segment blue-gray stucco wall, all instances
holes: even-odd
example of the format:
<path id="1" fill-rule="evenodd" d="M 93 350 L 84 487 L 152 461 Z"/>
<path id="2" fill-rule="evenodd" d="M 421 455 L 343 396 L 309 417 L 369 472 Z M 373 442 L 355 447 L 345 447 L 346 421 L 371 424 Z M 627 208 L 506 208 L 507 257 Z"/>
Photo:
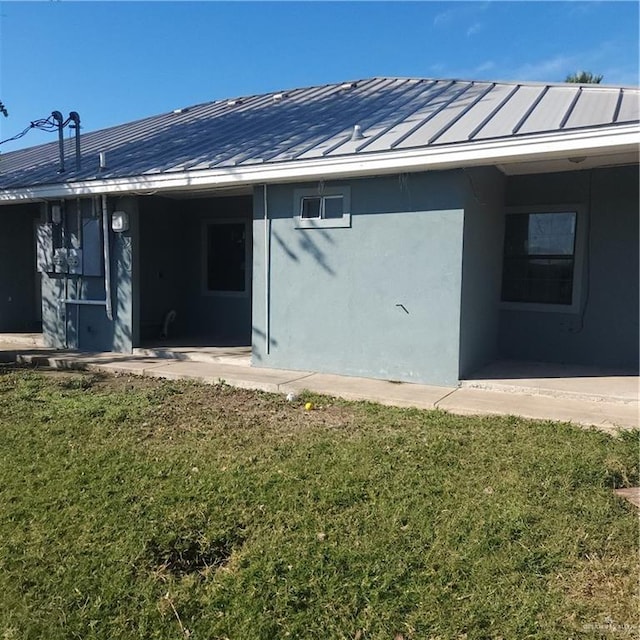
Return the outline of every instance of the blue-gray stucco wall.
<path id="1" fill-rule="evenodd" d="M 461 301 L 459 377 L 462 379 L 496 358 L 498 353 L 498 337 L 504 221 L 503 207 L 505 184 L 504 175 L 494 167 L 467 169 L 464 173 L 467 181 L 465 195 L 463 266 Z"/>
<path id="2" fill-rule="evenodd" d="M 140 300 L 141 336 L 143 341 L 156 342 L 160 339 L 164 317 L 171 309 L 176 312 L 175 320 L 169 327 L 169 341 L 193 341 L 211 344 L 251 344 L 251 278 L 249 274 L 246 293 L 233 294 L 215 294 L 204 292 L 204 226 L 207 221 L 222 220 L 247 221 L 247 232 L 251 234 L 252 206 L 251 196 L 211 198 L 171 199 L 155 197 L 143 197 L 139 199 L 141 228 L 140 235 Z M 252 261 L 249 253 L 246 266 L 250 270 Z"/>
<path id="3" fill-rule="evenodd" d="M 561 362 L 637 369 L 639 356 L 638 287 L 639 196 L 638 165 L 587 171 L 512 177 L 507 182 L 506 203 L 512 206 L 570 204 L 583 204 L 586 215 L 583 220 L 587 225 L 584 272 L 576 276 L 582 278 L 581 308 L 578 313 L 570 314 L 554 312 L 516 311 L 501 310 L 499 339 L 501 354 L 505 357 L 538 361 Z"/>
<path id="4" fill-rule="evenodd" d="M 461 171 L 449 171 L 333 182 L 324 186 L 350 186 L 351 228 L 295 229 L 293 189 L 318 187 L 317 183 L 304 185 L 274 185 L 268 187 L 268 275 L 265 279 L 265 230 L 262 187 L 254 191 L 253 365 L 328 372 L 443 385 L 457 384 L 459 367 L 459 341 L 463 230 L 466 180 Z"/>
<path id="5" fill-rule="evenodd" d="M 294 190 L 319 187 L 317 183 L 267 186 L 268 224 L 264 225 L 264 187 L 256 187 L 253 197 L 169 199 L 150 197 L 108 198 L 108 208 L 129 212 L 132 228 L 122 235 L 110 232 L 115 320 L 110 323 L 103 307 L 60 306 L 61 297 L 104 298 L 104 278 L 42 274 L 42 323 L 45 340 L 50 346 L 127 352 L 139 343 L 138 327 L 158 332 L 165 312 L 177 309 L 176 331 L 188 337 L 216 338 L 225 344 L 252 341 L 253 365 L 451 385 L 496 357 L 638 369 L 639 346 L 638 227 L 638 165 L 567 173 L 505 177 L 494 167 L 348 180 L 324 185 L 350 188 L 351 223 L 349 228 L 296 229 L 294 218 Z M 577 313 L 505 309 L 499 304 L 505 206 L 582 204 L 584 212 L 577 223 L 586 227 L 580 304 Z M 41 214 L 36 204 L 1 208 L 4 231 L 0 240 L 0 265 L 8 276 L 0 280 L 0 331 L 30 330 L 37 321 L 33 224 Z M 208 220 L 249 220 L 253 218 L 253 279 L 246 296 L 203 295 L 203 224 Z M 66 202 L 66 234 L 70 238 L 80 219 L 98 215 L 96 202 L 86 199 Z"/>
<path id="6" fill-rule="evenodd" d="M 86 351 L 99 351 L 130 352 L 138 340 L 136 255 L 137 251 L 138 221 L 136 198 L 130 197 L 108 199 L 107 206 L 109 214 L 115 210 L 124 211 L 129 215 L 130 229 L 122 233 L 109 232 L 112 282 L 111 297 L 113 309 L 113 321 L 107 318 L 105 305 L 85 306 L 60 303 L 65 299 L 105 300 L 105 276 L 79 276 L 60 273 L 42 273 L 42 325 L 45 344 L 57 348 L 68 348 Z M 82 238 L 78 231 L 78 220 L 101 216 L 101 205 L 88 199 L 66 201 L 63 206 L 65 211 L 63 225 L 66 239 L 63 243 L 69 246 L 74 234 L 82 247 Z M 61 232 L 57 230 L 57 245 L 62 245 Z M 103 249 L 101 244 L 92 248 L 101 254 Z M 104 275 L 103 258 L 95 258 L 103 264 L 102 271 Z"/>
<path id="7" fill-rule="evenodd" d="M 20 205 L 0 207 L 0 332 L 14 332 L 37 331 L 40 323 L 39 298 L 36 288 L 38 286 L 35 265 L 35 252 L 34 225 L 40 214 L 39 205 Z"/>

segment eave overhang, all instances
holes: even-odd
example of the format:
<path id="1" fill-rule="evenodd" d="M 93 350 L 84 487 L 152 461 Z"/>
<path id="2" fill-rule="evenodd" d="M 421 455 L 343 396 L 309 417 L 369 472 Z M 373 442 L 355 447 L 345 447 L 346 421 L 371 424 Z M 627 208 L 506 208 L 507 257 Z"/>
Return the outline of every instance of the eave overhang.
<path id="1" fill-rule="evenodd" d="M 567 131 L 430 147 L 304 160 L 245 165 L 215 169 L 169 172 L 108 179 L 96 178 L 89 180 L 4 189 L 0 190 L 0 204 L 6 204 L 109 194 L 115 195 L 184 192 L 233 188 L 253 185 L 355 178 L 379 175 L 449 169 L 491 165 L 504 167 L 510 164 L 585 157 L 637 154 L 640 146 L 640 125 L 635 123 L 568 132 Z"/>

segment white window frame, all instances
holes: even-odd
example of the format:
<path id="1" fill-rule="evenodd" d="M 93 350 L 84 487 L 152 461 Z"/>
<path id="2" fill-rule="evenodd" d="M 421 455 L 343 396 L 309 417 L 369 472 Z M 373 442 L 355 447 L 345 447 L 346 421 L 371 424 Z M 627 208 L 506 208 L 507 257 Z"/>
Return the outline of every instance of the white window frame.
<path id="1" fill-rule="evenodd" d="M 509 207 L 505 208 L 505 229 L 506 227 L 506 217 L 511 214 L 576 213 L 576 226 L 574 244 L 574 264 L 572 288 L 572 301 L 570 305 L 534 302 L 513 302 L 500 300 L 500 308 L 504 310 L 547 312 L 574 314 L 580 313 L 582 305 L 582 289 L 587 237 L 586 231 L 588 223 L 587 216 L 582 205 L 572 204 L 541 206 L 543 205 Z M 501 288 L 504 269 L 504 260 L 501 272 Z M 502 249 L 504 259 L 504 237 Z"/>
<path id="2" fill-rule="evenodd" d="M 203 296 L 227 297 L 236 298 L 247 298 L 250 294 L 250 270 L 248 267 L 251 262 L 251 240 L 249 236 L 250 228 L 250 221 L 243 217 L 241 218 L 222 218 L 204 219 L 202 222 L 202 234 L 201 281 L 201 292 Z M 245 278 L 243 291 L 234 291 L 212 290 L 208 289 L 208 238 L 209 228 L 215 225 L 223 225 L 225 224 L 243 224 L 245 228 Z"/>
<path id="3" fill-rule="evenodd" d="M 350 187 L 324 187 L 320 189 L 315 188 L 299 189 L 294 189 L 293 206 L 295 228 L 300 229 L 329 228 L 349 228 L 351 225 L 351 216 Z M 341 218 L 322 218 L 323 204 L 321 200 L 320 217 L 312 218 L 302 218 L 302 212 L 303 202 L 305 198 L 334 198 L 337 197 L 342 197 L 343 207 L 343 213 Z"/>

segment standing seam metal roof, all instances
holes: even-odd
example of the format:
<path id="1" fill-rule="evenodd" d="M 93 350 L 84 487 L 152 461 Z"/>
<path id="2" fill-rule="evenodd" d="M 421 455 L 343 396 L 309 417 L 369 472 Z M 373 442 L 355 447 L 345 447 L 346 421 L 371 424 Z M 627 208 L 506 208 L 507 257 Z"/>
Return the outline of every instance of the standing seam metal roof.
<path id="1" fill-rule="evenodd" d="M 0 158 L 0 188 L 14 188 L 94 179 L 104 179 L 297 160 L 357 155 L 365 157 L 369 153 L 460 144 L 478 140 L 498 140 L 640 122 L 640 94 L 638 88 L 567 84 L 534 84 L 400 78 L 374 78 L 365 80 L 304 88 L 206 103 L 81 135 L 82 170 L 75 172 L 74 141 L 64 141 L 68 170 L 59 175 L 58 142 L 3 154 Z M 98 174 L 98 153 L 106 152 L 107 168 Z M 359 124 L 363 139 L 352 139 L 355 124 Z"/>

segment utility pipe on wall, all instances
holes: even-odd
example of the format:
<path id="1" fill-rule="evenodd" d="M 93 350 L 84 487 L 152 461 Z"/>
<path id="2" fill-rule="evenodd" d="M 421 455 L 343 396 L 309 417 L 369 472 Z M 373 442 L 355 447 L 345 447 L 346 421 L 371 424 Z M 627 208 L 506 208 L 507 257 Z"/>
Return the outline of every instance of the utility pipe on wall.
<path id="1" fill-rule="evenodd" d="M 110 250 L 110 246 L 109 237 L 110 229 L 107 206 L 107 196 L 102 194 L 102 214 L 103 236 L 104 263 L 105 275 L 105 289 L 106 313 L 108 320 L 113 320 L 112 298 L 111 291 L 111 273 Z"/>
<path id="2" fill-rule="evenodd" d="M 76 240 L 78 248 L 83 248 L 82 210 L 81 200 L 77 197 L 76 202 Z M 82 275 L 78 275 L 75 281 L 75 299 L 82 299 Z M 76 331 L 79 335 L 80 319 L 80 307 L 76 305 Z M 80 348 L 79 339 L 76 339 L 76 348 Z"/>
<path id="3" fill-rule="evenodd" d="M 66 227 L 67 223 L 66 210 L 64 205 L 61 205 L 60 231 L 61 235 L 61 243 L 64 250 L 68 250 L 67 243 L 67 238 Z M 68 323 L 67 310 L 65 306 L 64 311 L 64 347 L 65 349 L 69 347 L 68 342 Z M 65 268 L 64 275 L 64 281 L 63 296 L 65 300 L 70 296 L 68 292 L 69 288 L 68 283 L 69 279 L 67 270 Z"/>
<path id="4" fill-rule="evenodd" d="M 64 124 L 64 120 L 61 112 L 56 110 L 52 112 L 52 116 L 56 124 L 58 130 L 59 146 L 59 157 L 60 165 L 58 173 L 64 173 L 65 169 L 64 162 L 64 136 L 63 132 Z"/>
<path id="5" fill-rule="evenodd" d="M 265 295 L 265 350 L 266 354 L 270 354 L 270 223 L 268 215 L 267 183 L 263 187 L 264 228 L 264 249 Z"/>
<path id="6" fill-rule="evenodd" d="M 76 111 L 72 111 L 69 115 L 69 119 L 74 124 L 69 126 L 75 130 L 75 142 L 76 164 L 76 170 L 80 172 L 81 166 L 81 159 L 80 136 L 80 116 Z"/>

